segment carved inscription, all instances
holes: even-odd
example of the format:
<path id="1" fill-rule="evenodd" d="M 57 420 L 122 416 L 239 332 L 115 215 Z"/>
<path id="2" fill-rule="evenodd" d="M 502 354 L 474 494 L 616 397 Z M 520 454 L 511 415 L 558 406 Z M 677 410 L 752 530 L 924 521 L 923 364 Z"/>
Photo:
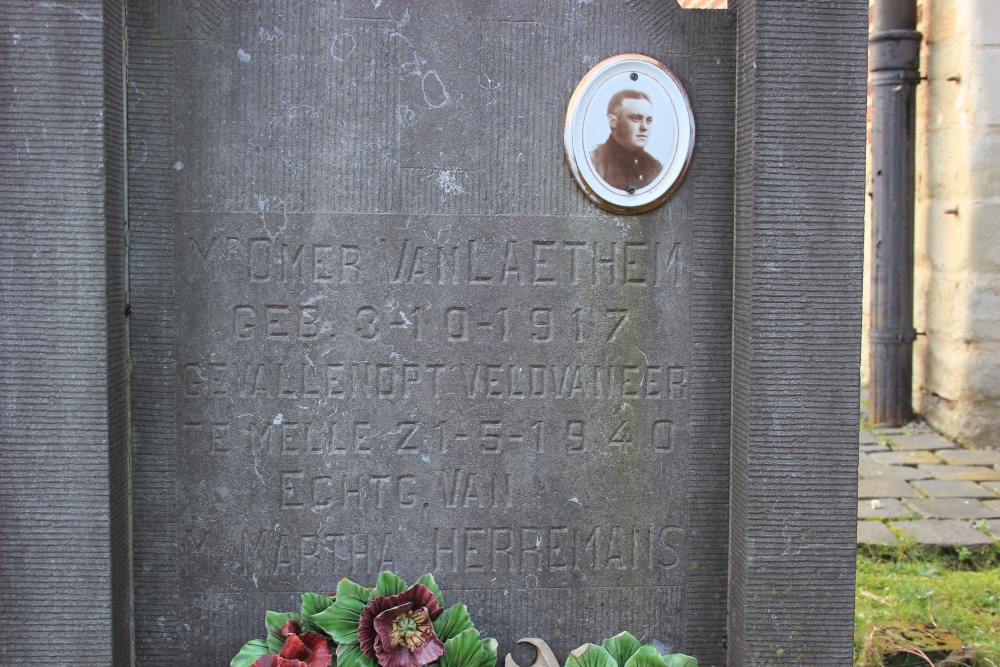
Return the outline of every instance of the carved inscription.
<path id="1" fill-rule="evenodd" d="M 622 573 L 636 572 L 652 585 L 680 584 L 686 556 L 683 469 L 687 447 L 690 392 L 687 245 L 664 234 L 649 238 L 610 225 L 591 237 L 537 233 L 545 222 L 514 221 L 509 231 L 484 234 L 391 216 L 349 221 L 289 214 L 277 225 L 235 214 L 192 216 L 183 226 L 182 283 L 201 309 L 181 312 L 177 394 L 183 413 L 177 428 L 182 460 L 203 479 L 182 489 L 192 508 L 209 504 L 224 521 L 208 532 L 191 516 L 183 554 L 218 554 L 217 566 L 263 590 L 301 589 L 303 575 L 327 586 L 337 576 L 371 579 L 381 569 L 411 568 L 448 574 L 465 587 L 484 587 L 508 580 L 563 587 L 582 577 L 596 585 L 617 585 Z M 210 571 L 181 568 L 187 578 L 212 578 Z"/>
<path id="2" fill-rule="evenodd" d="M 400 285 L 477 285 L 565 287 L 584 286 L 680 287 L 681 281 L 681 244 L 655 241 L 599 241 L 556 239 L 509 239 L 494 241 L 472 238 L 445 244 L 428 243 L 411 238 L 389 240 L 382 238 L 346 243 L 300 243 L 281 241 L 269 236 L 187 236 L 185 247 L 192 272 L 187 279 L 217 281 L 237 276 L 253 284 L 348 285 L 371 281 Z"/>

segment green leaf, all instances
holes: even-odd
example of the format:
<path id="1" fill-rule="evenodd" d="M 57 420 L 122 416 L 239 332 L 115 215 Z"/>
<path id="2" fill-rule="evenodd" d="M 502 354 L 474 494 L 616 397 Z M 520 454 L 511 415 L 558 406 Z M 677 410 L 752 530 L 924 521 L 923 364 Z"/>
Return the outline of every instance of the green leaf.
<path id="1" fill-rule="evenodd" d="M 641 644 L 634 636 L 627 632 L 622 632 L 613 637 L 604 640 L 602 647 L 606 649 L 616 661 L 619 667 L 624 667 L 625 664 L 640 647 Z"/>
<path id="2" fill-rule="evenodd" d="M 445 651 L 438 663 L 440 667 L 480 667 L 487 658 L 487 652 L 482 643 L 478 632 L 473 628 L 468 628 L 445 642 Z"/>
<path id="3" fill-rule="evenodd" d="M 358 644 L 357 634 L 359 621 L 361 613 L 372 596 L 372 590 L 363 587 L 347 579 L 343 579 L 338 586 L 336 598 L 333 604 L 324 610 L 312 616 L 312 623 L 317 627 L 330 636 L 339 644 Z"/>
<path id="4" fill-rule="evenodd" d="M 254 639 L 244 645 L 237 655 L 231 660 L 230 667 L 249 667 L 259 658 L 270 653 L 266 640 Z"/>
<path id="5" fill-rule="evenodd" d="M 698 667 L 698 661 L 694 657 L 679 653 L 664 656 L 664 661 L 667 667 Z"/>
<path id="6" fill-rule="evenodd" d="M 405 581 L 393 573 L 386 571 L 382 571 L 379 575 L 374 591 L 374 597 L 381 596 L 392 596 L 404 592 L 407 588 Z"/>
<path id="7" fill-rule="evenodd" d="M 420 577 L 415 583 L 418 584 L 422 584 L 428 588 L 434 594 L 442 608 L 443 608 L 445 604 L 443 596 L 432 574 L 428 573 Z"/>
<path id="8" fill-rule="evenodd" d="M 433 623 L 434 632 L 440 641 L 445 642 L 465 631 L 474 627 L 465 604 L 456 604 L 449 608 L 436 619 Z"/>
<path id="9" fill-rule="evenodd" d="M 358 644 L 343 645 L 337 650 L 335 663 L 336 667 L 378 667 L 377 662 L 363 654 Z"/>
<path id="10" fill-rule="evenodd" d="M 629 658 L 624 667 L 665 667 L 666 663 L 654 646 L 646 644 L 642 646 Z"/>
<path id="11" fill-rule="evenodd" d="M 481 645 L 483 649 L 483 655 L 478 667 L 495 667 L 497 659 L 497 649 L 498 645 L 497 640 L 491 637 L 481 638 Z"/>
<path id="12" fill-rule="evenodd" d="M 566 660 L 565 667 L 618 667 L 614 657 L 604 648 L 595 644 L 588 643 L 572 651 Z"/>
<path id="13" fill-rule="evenodd" d="M 284 638 L 279 636 L 275 635 L 269 633 L 266 639 L 266 643 L 269 653 L 274 654 L 279 654 L 284 644 Z"/>
<path id="14" fill-rule="evenodd" d="M 301 614 L 304 616 L 311 616 L 320 612 L 331 606 L 334 602 L 334 598 L 327 596 L 308 592 L 302 594 L 302 605 Z"/>
<path id="15" fill-rule="evenodd" d="M 269 633 L 281 637 L 281 632 L 283 627 L 288 620 L 294 620 L 301 625 L 302 619 L 300 614 L 293 612 L 279 612 L 267 611 L 265 614 L 265 623 Z"/>
<path id="16" fill-rule="evenodd" d="M 316 625 L 313 621 L 313 616 L 329 608 L 335 602 L 333 597 L 321 595 L 313 593 L 302 593 L 302 611 L 301 613 L 302 621 L 301 625 L 303 632 L 317 632 L 328 636 L 324 629 Z"/>

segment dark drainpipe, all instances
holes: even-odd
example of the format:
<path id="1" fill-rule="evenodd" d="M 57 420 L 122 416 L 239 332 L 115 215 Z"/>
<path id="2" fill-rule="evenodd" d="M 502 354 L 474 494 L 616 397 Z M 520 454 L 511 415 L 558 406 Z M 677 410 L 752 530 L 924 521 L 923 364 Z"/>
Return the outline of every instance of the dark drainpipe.
<path id="1" fill-rule="evenodd" d="M 916 31 L 916 0 L 876 0 L 873 31 L 870 36 L 870 60 L 872 102 L 871 177 L 871 223 L 872 233 L 870 299 L 870 419 L 872 424 L 901 425 L 912 419 L 912 345 L 915 335 L 913 319 L 915 88 L 919 81 L 919 52 L 922 35 Z"/>

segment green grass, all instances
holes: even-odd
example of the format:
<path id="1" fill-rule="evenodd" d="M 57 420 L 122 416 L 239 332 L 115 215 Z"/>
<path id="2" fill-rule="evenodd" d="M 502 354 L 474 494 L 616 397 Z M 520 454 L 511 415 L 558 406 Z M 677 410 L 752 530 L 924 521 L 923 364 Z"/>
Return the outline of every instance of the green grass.
<path id="1" fill-rule="evenodd" d="M 878 667 L 882 665 L 931 665 L 927 660 L 908 654 L 900 654 L 883 662 L 879 656 L 885 654 L 877 646 L 906 647 L 905 641 L 897 641 L 894 632 L 883 632 L 885 628 L 907 628 L 918 626 L 948 629 L 968 648 L 966 660 L 958 662 L 937 662 L 933 664 L 970 665 L 977 667 L 997 667 L 1000 663 L 1000 549 L 995 546 L 973 551 L 967 549 L 930 551 L 907 545 L 899 548 L 883 549 L 859 549 L 857 560 L 857 578 L 855 624 L 855 665 Z M 913 661 L 903 662 L 904 656 Z"/>

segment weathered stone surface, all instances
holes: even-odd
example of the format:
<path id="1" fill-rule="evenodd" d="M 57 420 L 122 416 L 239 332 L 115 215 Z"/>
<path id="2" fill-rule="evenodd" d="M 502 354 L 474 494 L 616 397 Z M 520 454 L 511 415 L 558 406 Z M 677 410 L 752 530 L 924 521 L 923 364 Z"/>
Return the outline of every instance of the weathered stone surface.
<path id="1" fill-rule="evenodd" d="M 884 466 L 886 465 L 871 465 L 859 468 L 859 473 L 862 478 L 869 479 L 882 479 L 919 480 L 926 479 L 932 477 L 931 473 L 912 466 L 898 465 Z"/>
<path id="2" fill-rule="evenodd" d="M 895 498 L 884 498 L 880 499 L 866 499 L 858 501 L 858 519 L 897 519 L 914 517 L 915 515 L 912 510 L 907 507 L 899 500 Z"/>
<path id="3" fill-rule="evenodd" d="M 897 451 L 874 453 L 869 455 L 873 461 L 885 465 L 905 465 L 928 464 L 939 464 L 943 461 L 933 453 L 929 451 L 915 450 L 917 451 Z"/>
<path id="4" fill-rule="evenodd" d="M 994 480 L 984 481 L 980 482 L 980 485 L 990 490 L 994 493 L 1000 496 L 1000 481 Z"/>
<path id="5" fill-rule="evenodd" d="M 130 3 L 130 74 L 131 188 L 135 353 L 136 641 L 140 662 L 224 664 L 259 628 L 264 609 L 294 608 L 298 590 L 330 590 L 343 575 L 367 584 L 388 567 L 411 579 L 428 570 L 507 648 L 525 634 L 548 638 L 557 654 L 618 631 L 626 615 L 637 631 L 721 665 L 726 633 L 729 517 L 735 33 L 734 12 L 688 12 L 661 2 L 467 2 L 459 13 L 448 3 L 355 0 L 292 3 L 201 1 L 182 3 Z M 683 80 L 697 110 L 698 148 L 685 182 L 666 205 L 639 217 L 618 217 L 597 209 L 580 193 L 563 161 L 562 127 L 569 94 L 599 58 L 635 51 L 661 55 Z M 841 404 L 825 395 L 823 410 L 848 420 Z M 845 470 L 831 464 L 828 473 L 854 478 L 854 460 Z M 830 227 L 843 234 L 843 209 Z"/>
<path id="6" fill-rule="evenodd" d="M 957 480 L 924 479 L 911 482 L 913 486 L 931 498 L 955 497 L 976 498 L 997 498 L 994 493 L 971 481 Z"/>
<path id="7" fill-rule="evenodd" d="M 992 536 L 996 540 L 1000 540 L 1000 519 L 988 519 L 983 521 L 990 536 Z"/>
<path id="8" fill-rule="evenodd" d="M 885 524 L 880 521 L 857 521 L 857 544 L 890 546 L 898 544 L 898 540 L 896 536 Z"/>
<path id="9" fill-rule="evenodd" d="M 956 449 L 951 451 L 939 452 L 937 455 L 947 463 L 959 465 L 986 466 L 993 466 L 1000 465 L 1000 452 L 992 450 L 964 450 Z"/>
<path id="10" fill-rule="evenodd" d="M 927 430 L 927 432 L 915 434 L 907 434 L 905 433 L 891 436 L 892 448 L 897 451 L 933 450 L 952 449 L 955 445 L 936 432 Z"/>
<path id="11" fill-rule="evenodd" d="M 881 452 L 890 451 L 890 448 L 886 445 L 875 443 L 877 444 L 861 444 L 859 447 L 859 451 L 862 453 Z"/>
<path id="12" fill-rule="evenodd" d="M 926 518 L 955 519 L 980 519 L 1000 517 L 1000 508 L 991 509 L 978 500 L 967 498 L 931 498 L 929 499 L 913 499 L 907 500 L 907 504 L 922 516 Z"/>
<path id="13" fill-rule="evenodd" d="M 975 546 L 988 544 L 992 542 L 991 538 L 972 526 L 970 522 L 960 520 L 930 519 L 912 521 L 894 522 L 889 525 L 919 544 L 937 546 Z"/>
<path id="14" fill-rule="evenodd" d="M 956 480 L 981 481 L 991 481 L 1000 480 L 1000 471 L 992 468 L 981 466 L 937 465 L 919 465 L 920 469 L 930 472 L 935 477 L 939 479 Z"/>
<path id="15" fill-rule="evenodd" d="M 879 439 L 870 431 L 862 428 L 859 433 L 859 444 L 862 446 L 878 445 L 883 446 Z"/>
<path id="16" fill-rule="evenodd" d="M 122 3 L 93 0 L 42 2 L 7 0 L 0 3 L 0 263 L 0 489 L 0 572 L 0 665 L 40 663 L 94 667 L 125 664 L 130 655 L 126 360 L 125 223 Z"/>
<path id="17" fill-rule="evenodd" d="M 921 493 L 904 480 L 896 479 L 861 479 L 858 484 L 858 499 L 894 498 L 916 498 L 923 497 Z"/>

